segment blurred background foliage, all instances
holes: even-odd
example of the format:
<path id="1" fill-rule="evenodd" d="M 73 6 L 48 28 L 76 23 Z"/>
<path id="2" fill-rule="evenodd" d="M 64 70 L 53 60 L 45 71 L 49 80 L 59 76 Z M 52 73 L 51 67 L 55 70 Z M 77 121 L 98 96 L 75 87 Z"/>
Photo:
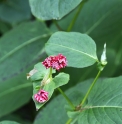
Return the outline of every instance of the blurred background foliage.
<path id="1" fill-rule="evenodd" d="M 42 60 L 47 56 L 44 49 L 44 46 L 51 34 L 59 30 L 66 31 L 76 12 L 78 8 L 77 7 L 72 11 L 60 20 L 54 20 L 44 21 L 37 19 L 32 15 L 28 0 L 0 0 L 0 121 L 5 120 L 10 120 L 15 121 L 19 123 L 25 124 L 29 124 L 33 123 L 37 124 L 41 123 L 37 121 L 40 115 L 40 119 L 41 119 L 41 109 L 38 116 L 38 112 L 36 112 L 34 104 L 31 98 L 32 94 L 32 84 L 26 80 L 26 74 L 35 66 L 33 65 Z M 122 75 L 122 0 L 84 0 L 82 8 L 76 21 L 72 29 L 72 31 L 84 33 L 89 35 L 96 42 L 97 48 L 97 54 L 99 58 L 102 52 L 104 43 L 108 44 L 107 45 L 107 55 L 108 63 L 105 69 L 102 73 L 101 77 L 114 77 Z M 96 76 L 97 70 L 97 64 L 86 68 L 81 69 L 73 68 L 69 67 L 62 70 L 63 71 L 70 74 L 70 82 L 61 89 L 67 90 L 72 87 L 76 85 L 77 83 Z M 57 100 L 51 100 L 42 110 L 45 114 L 49 109 L 51 111 L 49 107 L 53 108 L 54 102 L 58 100 L 59 104 L 62 100 L 58 95 Z M 54 97 L 59 94 L 56 90 Z M 58 111 L 54 111 L 55 115 Z M 47 106 L 47 111 L 44 110 Z M 44 121 L 43 124 L 47 124 Z"/>

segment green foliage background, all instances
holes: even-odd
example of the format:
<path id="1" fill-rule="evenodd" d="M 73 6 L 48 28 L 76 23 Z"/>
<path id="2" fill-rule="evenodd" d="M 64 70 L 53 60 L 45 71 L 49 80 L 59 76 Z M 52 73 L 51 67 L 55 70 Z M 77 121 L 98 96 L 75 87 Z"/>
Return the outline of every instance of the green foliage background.
<path id="1" fill-rule="evenodd" d="M 110 96 L 106 96 L 107 91 L 115 90 L 112 95 L 119 93 L 116 101 L 120 99 L 117 103 L 113 101 L 111 105 L 119 106 L 119 108 L 111 108 L 111 113 L 115 113 L 115 115 L 120 115 L 120 119 L 112 117 L 111 119 L 116 120 L 115 123 L 120 124 L 122 120 L 120 108 L 121 104 L 121 83 L 122 81 L 121 77 L 117 78 L 113 78 L 114 82 L 111 81 L 111 78 L 107 79 L 110 84 L 100 84 L 105 77 L 117 77 L 122 75 L 122 6 L 122 0 L 76 0 L 76 2 L 63 0 L 60 2 L 55 2 L 55 0 L 29 0 L 0 0 L 0 120 L 0 124 L 12 124 L 16 123 L 29 124 L 54 124 L 58 123 L 63 124 L 67 121 L 68 117 L 74 116 L 72 113 L 68 113 L 68 116 L 64 107 L 65 102 L 63 96 L 62 98 L 56 90 L 51 99 L 41 110 L 37 112 L 33 102 L 31 98 L 32 96 L 32 84 L 26 80 L 26 75 L 34 66 L 38 62 L 43 61 L 46 56 L 47 56 L 46 52 L 50 54 L 51 48 L 47 42 L 52 34 L 58 31 L 67 31 L 70 24 L 79 8 L 79 4 L 81 6 L 81 10 L 71 31 L 74 32 L 78 32 L 89 35 L 96 43 L 96 48 L 98 59 L 99 59 L 102 52 L 104 43 L 108 44 L 107 45 L 107 57 L 108 63 L 103 72 L 102 73 L 101 78 L 91 94 L 94 99 L 94 103 L 98 96 L 95 96 L 95 90 L 99 88 L 99 93 L 106 97 L 109 99 Z M 68 67 L 62 70 L 66 73 L 70 74 L 70 80 L 68 84 L 62 87 L 70 97 L 77 104 L 83 96 L 87 90 L 89 86 L 92 81 L 93 80 L 89 78 L 94 78 L 98 70 L 95 65 L 87 67 L 83 66 L 86 68 L 78 68 Z M 92 108 L 82 114 L 77 120 L 81 122 L 81 116 L 87 116 L 87 113 L 97 113 L 97 110 Z M 89 116 L 84 122 L 83 124 L 93 124 L 96 122 L 93 116 Z M 99 124 L 104 124 L 108 122 L 114 124 L 114 122 L 109 120 L 106 118 L 105 122 L 102 122 L 98 115 L 96 120 L 99 120 Z M 80 66 L 84 63 L 83 60 L 80 64 L 76 53 L 73 58 L 69 57 L 73 60 L 78 61 L 77 65 Z M 110 111 L 106 108 L 104 112 L 110 114 Z M 90 65 L 96 61 L 89 61 Z M 102 113 L 104 108 L 98 111 Z M 103 104 L 99 100 L 98 104 Z M 54 42 L 60 44 L 60 42 L 56 41 Z M 107 89 L 106 93 L 103 89 Z M 80 38 L 79 40 L 76 42 L 80 42 Z M 46 43 L 46 50 L 45 47 L 45 42 Z M 72 66 L 72 63 L 68 63 Z M 117 88 L 114 90 L 111 88 Z M 80 98 L 76 97 L 80 95 Z M 83 81 L 87 79 L 84 83 Z M 91 105 L 89 102 L 88 105 Z M 40 8 L 41 10 L 37 9 Z M 16 122 L 9 122 L 14 121 Z"/>

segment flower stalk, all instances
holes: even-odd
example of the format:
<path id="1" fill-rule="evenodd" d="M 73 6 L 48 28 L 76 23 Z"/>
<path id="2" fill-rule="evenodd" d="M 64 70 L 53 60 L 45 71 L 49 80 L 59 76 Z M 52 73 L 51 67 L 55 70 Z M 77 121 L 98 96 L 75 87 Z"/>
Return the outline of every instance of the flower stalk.
<path id="1" fill-rule="evenodd" d="M 82 105 L 87 101 L 85 100 L 89 97 L 88 96 L 90 93 L 92 89 L 95 84 L 101 73 L 101 71 L 99 71 L 97 75 L 91 85 L 87 92 L 80 105 L 80 106 L 84 106 Z"/>
<path id="2" fill-rule="evenodd" d="M 75 107 L 71 101 L 63 91 L 59 88 L 57 88 L 59 91 L 64 97 L 69 104 L 72 108 L 74 111 L 75 109 Z"/>
<path id="3" fill-rule="evenodd" d="M 72 29 L 78 17 L 78 15 L 79 15 L 81 10 L 84 3 L 84 1 L 80 3 L 78 10 L 77 10 L 75 15 L 70 24 L 69 25 L 68 29 L 67 27 L 67 32 L 70 32 Z"/>

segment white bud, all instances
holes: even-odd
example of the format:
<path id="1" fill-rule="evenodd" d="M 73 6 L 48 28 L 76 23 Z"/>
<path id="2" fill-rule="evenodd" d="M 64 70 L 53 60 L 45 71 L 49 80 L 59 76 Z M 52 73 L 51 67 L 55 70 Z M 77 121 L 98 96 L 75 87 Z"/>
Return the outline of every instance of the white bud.
<path id="1" fill-rule="evenodd" d="M 107 63 L 106 50 L 106 44 L 105 42 L 103 52 L 101 56 L 101 63 L 102 65 L 106 65 Z"/>

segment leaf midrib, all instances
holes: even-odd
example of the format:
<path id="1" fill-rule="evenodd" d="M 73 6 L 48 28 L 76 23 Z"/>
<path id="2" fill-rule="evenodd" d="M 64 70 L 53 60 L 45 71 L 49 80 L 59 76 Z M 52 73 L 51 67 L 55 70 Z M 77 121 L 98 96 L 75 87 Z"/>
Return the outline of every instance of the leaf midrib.
<path id="1" fill-rule="evenodd" d="M 6 59 L 17 51 L 21 49 L 27 45 L 31 43 L 36 41 L 37 40 L 48 37 L 52 34 L 48 33 L 50 34 L 44 34 L 40 36 L 38 36 L 29 40 L 25 42 L 19 46 L 10 51 L 4 56 L 0 59 L 0 62 L 4 61 Z"/>
<path id="2" fill-rule="evenodd" d="M 122 106 L 88 106 L 90 107 L 86 106 L 88 107 L 84 107 L 81 109 L 88 109 L 101 108 L 122 108 Z"/>
<path id="3" fill-rule="evenodd" d="M 93 59 L 97 61 L 98 61 L 98 59 L 88 54 L 78 50 L 71 48 L 70 48 L 66 46 L 61 45 L 52 43 L 48 43 L 46 44 L 51 44 L 57 46 L 63 47 L 64 48 L 69 49 L 73 51 L 81 53 L 88 56 Z"/>
<path id="4" fill-rule="evenodd" d="M 18 90 L 28 87 L 32 86 L 32 83 L 25 83 L 27 84 L 22 84 L 18 86 L 13 87 L 9 89 L 8 89 L 5 91 L 1 93 L 0 92 L 0 97 L 4 97 L 3 96 L 11 93 Z"/>

